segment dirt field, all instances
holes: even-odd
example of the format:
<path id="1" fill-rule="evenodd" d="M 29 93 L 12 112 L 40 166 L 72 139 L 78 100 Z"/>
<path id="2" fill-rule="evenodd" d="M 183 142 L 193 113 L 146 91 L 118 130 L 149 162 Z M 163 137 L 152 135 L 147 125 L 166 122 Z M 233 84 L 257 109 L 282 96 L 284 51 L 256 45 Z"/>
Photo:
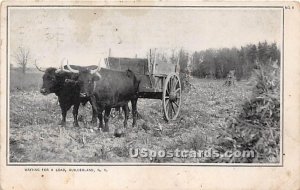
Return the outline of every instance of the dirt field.
<path id="1" fill-rule="evenodd" d="M 18 81 L 11 82 L 10 107 L 10 126 L 9 128 L 10 162 L 74 162 L 91 163 L 114 162 L 141 162 L 145 163 L 154 162 L 178 162 L 182 163 L 209 162 L 216 162 L 216 159 L 206 158 L 170 158 L 166 157 L 146 158 L 133 158 L 129 156 L 129 152 L 130 148 L 146 148 L 152 150 L 170 150 L 181 149 L 194 150 L 215 148 L 218 144 L 219 131 L 221 130 L 229 116 L 238 114 L 244 101 L 251 95 L 252 86 L 244 82 L 238 82 L 237 86 L 229 87 L 223 86 L 224 81 L 197 79 L 192 79 L 193 89 L 189 92 L 183 93 L 183 98 L 181 110 L 179 116 L 176 121 L 166 123 L 163 119 L 161 101 L 157 100 L 139 99 L 138 104 L 138 111 L 141 116 L 137 123 L 136 129 L 131 127 L 132 120 L 130 116 L 126 135 L 119 138 L 114 136 L 114 129 L 123 125 L 123 119 L 116 116 L 110 118 L 110 133 L 97 132 L 94 127 L 85 122 L 91 120 L 91 106 L 81 107 L 79 111 L 80 123 L 80 128 L 73 128 L 73 122 L 72 111 L 69 110 L 67 118 L 67 127 L 61 128 L 57 125 L 61 118 L 61 114 L 59 106 L 57 103 L 57 97 L 53 94 L 46 96 L 41 95 L 38 90 L 41 80 L 41 75 L 37 74 L 31 82 L 34 85 L 27 89 L 19 87 L 17 88 Z M 226 162 L 226 160 L 218 159 L 218 162 Z M 12 77 L 15 73 L 11 73 Z"/>

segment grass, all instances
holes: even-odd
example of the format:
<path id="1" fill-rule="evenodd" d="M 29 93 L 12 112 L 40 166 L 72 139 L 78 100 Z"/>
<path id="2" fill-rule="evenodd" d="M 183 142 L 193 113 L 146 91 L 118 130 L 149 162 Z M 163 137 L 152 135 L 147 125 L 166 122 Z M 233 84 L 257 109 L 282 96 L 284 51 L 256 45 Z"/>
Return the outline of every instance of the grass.
<path id="1" fill-rule="evenodd" d="M 59 106 L 56 104 L 57 98 L 53 95 L 43 96 L 38 91 L 38 80 L 35 80 L 36 83 L 22 81 L 31 87 L 20 87 L 27 91 L 14 90 L 16 86 L 16 81 L 11 81 L 10 112 L 10 162 L 94 162 L 98 163 L 107 162 L 139 162 L 143 163 L 156 162 L 193 163 L 215 162 L 215 160 L 204 158 L 131 158 L 129 155 L 129 148 L 145 148 L 153 150 L 185 149 L 192 150 L 206 149 L 213 148 L 220 145 L 220 132 L 226 128 L 227 117 L 238 116 L 242 109 L 242 105 L 251 97 L 253 85 L 246 82 L 238 82 L 237 86 L 229 87 L 223 86 L 224 81 L 200 79 L 193 78 L 191 82 L 193 86 L 190 92 L 183 93 L 182 107 L 179 116 L 175 121 L 168 123 L 163 120 L 161 101 L 157 100 L 139 99 L 138 104 L 138 110 L 141 116 L 137 123 L 136 129 L 131 127 L 132 118 L 129 119 L 129 124 L 124 137 L 116 138 L 113 133 L 115 128 L 120 128 L 123 124 L 123 120 L 116 117 L 110 117 L 110 133 L 105 133 L 99 132 L 89 125 L 85 126 L 84 122 L 80 122 L 80 128 L 74 128 L 72 124 L 73 120 L 71 111 L 68 112 L 67 121 L 67 126 L 61 129 L 57 124 L 61 118 Z M 79 113 L 83 119 L 91 120 L 91 109 L 89 104 L 85 107 L 80 107 Z M 162 126 L 162 131 L 155 130 L 158 125 Z M 149 131 L 144 129 L 145 125 L 149 127 Z M 222 159 L 217 162 L 228 162 Z"/>
<path id="2" fill-rule="evenodd" d="M 42 77 L 43 73 L 41 72 L 33 72 L 31 71 L 24 74 L 18 70 L 15 69 L 11 69 L 10 72 L 10 79 L 11 77 L 10 84 L 10 90 L 11 92 L 18 91 L 28 91 L 39 90 L 42 84 Z"/>

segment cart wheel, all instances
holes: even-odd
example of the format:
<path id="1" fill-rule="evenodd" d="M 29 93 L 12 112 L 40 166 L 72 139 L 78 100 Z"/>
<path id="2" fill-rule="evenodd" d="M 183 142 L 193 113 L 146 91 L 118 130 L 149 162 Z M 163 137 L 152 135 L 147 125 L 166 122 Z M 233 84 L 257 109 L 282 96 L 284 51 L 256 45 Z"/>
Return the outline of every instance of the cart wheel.
<path id="1" fill-rule="evenodd" d="M 177 117 L 179 113 L 181 105 L 181 85 L 180 80 L 178 75 L 174 74 L 169 74 L 165 80 L 164 83 L 163 92 L 162 101 L 164 112 L 164 117 L 166 121 L 173 120 L 175 120 Z"/>

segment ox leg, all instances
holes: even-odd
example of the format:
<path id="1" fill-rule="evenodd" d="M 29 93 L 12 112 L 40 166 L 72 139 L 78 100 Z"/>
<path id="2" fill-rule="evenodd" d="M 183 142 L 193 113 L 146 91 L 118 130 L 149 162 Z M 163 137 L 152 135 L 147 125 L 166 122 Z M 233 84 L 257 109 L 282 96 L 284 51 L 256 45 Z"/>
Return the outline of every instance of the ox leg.
<path id="1" fill-rule="evenodd" d="M 63 110 L 62 111 L 62 119 L 60 123 L 59 124 L 59 125 L 66 126 L 66 117 L 67 111 Z"/>
<path id="2" fill-rule="evenodd" d="M 92 120 L 91 122 L 93 126 L 96 126 L 97 122 L 97 118 L 96 118 L 98 114 L 99 121 L 103 122 L 102 121 L 102 109 L 101 112 L 97 108 L 97 104 L 95 99 L 96 98 L 92 96 L 90 100 L 90 103 L 92 107 L 92 113 L 93 111 L 92 116 Z M 100 121 L 99 114 L 101 114 L 101 119 Z"/>
<path id="3" fill-rule="evenodd" d="M 99 108 L 98 112 L 99 126 L 99 131 L 102 127 L 103 129 L 103 119 L 102 114 L 103 110 L 102 109 L 100 110 Z"/>
<path id="4" fill-rule="evenodd" d="M 121 119 L 122 119 L 123 115 L 122 117 L 122 112 L 120 106 L 118 109 L 118 118 Z M 124 107 L 122 107 L 122 108 L 125 113 Z"/>
<path id="5" fill-rule="evenodd" d="M 78 120 L 78 113 L 79 105 L 81 104 L 76 104 L 73 106 L 73 110 L 74 124 L 73 122 L 74 127 L 79 127 Z"/>
<path id="6" fill-rule="evenodd" d="M 96 126 L 97 122 L 97 111 L 92 105 L 92 117 L 91 124 L 94 126 Z M 102 113 L 101 114 L 102 116 Z"/>
<path id="7" fill-rule="evenodd" d="M 132 125 L 134 128 L 136 126 L 137 114 L 137 99 L 131 101 L 132 107 L 133 122 Z"/>
<path id="8" fill-rule="evenodd" d="M 105 113 L 104 117 L 105 127 L 103 128 L 103 132 L 109 132 L 109 127 L 108 123 L 110 114 L 111 108 L 105 108 Z"/>
<path id="9" fill-rule="evenodd" d="M 124 120 L 124 128 L 127 128 L 127 123 L 129 116 L 129 111 L 128 104 L 125 104 L 122 108 L 124 112 L 125 117 Z"/>
<path id="10" fill-rule="evenodd" d="M 60 104 L 61 108 L 62 115 L 62 119 L 60 123 L 59 124 L 59 125 L 66 126 L 66 117 L 68 109 L 69 108 L 65 105 Z"/>

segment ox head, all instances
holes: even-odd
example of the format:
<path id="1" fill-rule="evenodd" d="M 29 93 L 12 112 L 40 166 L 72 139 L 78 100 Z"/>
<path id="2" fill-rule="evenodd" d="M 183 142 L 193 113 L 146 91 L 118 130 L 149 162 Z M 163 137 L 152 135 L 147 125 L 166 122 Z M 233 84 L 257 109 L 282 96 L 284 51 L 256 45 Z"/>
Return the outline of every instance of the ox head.
<path id="1" fill-rule="evenodd" d="M 99 80 L 101 78 L 101 74 L 100 76 L 99 72 L 101 68 L 101 59 L 100 59 L 98 67 L 95 69 L 90 69 L 86 68 L 82 70 L 78 70 L 72 69 L 67 63 L 67 67 L 71 72 L 75 73 L 79 73 L 79 75 L 76 83 L 79 85 L 80 89 L 80 97 L 84 98 L 88 98 L 89 97 L 93 94 L 95 86 L 95 81 Z"/>
<path id="2" fill-rule="evenodd" d="M 63 70 L 62 68 L 58 69 L 58 68 L 51 67 L 44 70 L 37 66 L 35 62 L 35 64 L 36 68 L 40 71 L 45 73 L 44 74 L 42 78 L 43 80 L 43 84 L 40 90 L 40 91 L 43 95 L 47 95 L 51 93 L 55 93 L 59 86 L 60 81 L 59 74 L 64 71 Z M 66 59 L 63 59 L 62 62 L 63 64 L 63 61 Z M 70 72 L 69 70 L 68 72 Z"/>

